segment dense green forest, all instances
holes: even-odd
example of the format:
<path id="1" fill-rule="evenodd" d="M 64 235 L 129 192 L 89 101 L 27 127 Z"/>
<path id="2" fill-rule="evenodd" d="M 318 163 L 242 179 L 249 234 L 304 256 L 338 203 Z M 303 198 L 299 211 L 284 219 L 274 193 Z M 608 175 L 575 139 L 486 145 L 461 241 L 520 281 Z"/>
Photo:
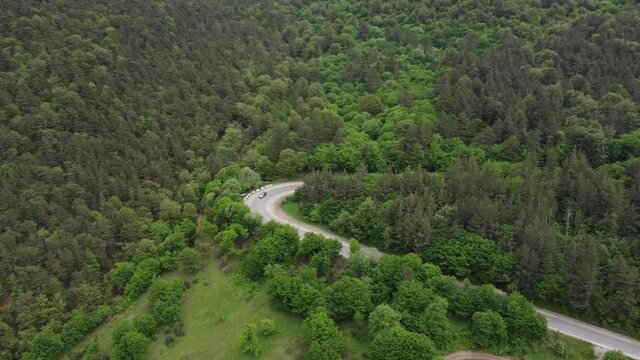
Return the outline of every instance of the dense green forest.
<path id="1" fill-rule="evenodd" d="M 334 70 L 341 54 L 322 55 L 331 74 L 341 74 L 341 82 L 324 81 L 327 101 L 346 124 L 332 136 L 341 138 L 341 143 L 304 148 L 314 141 L 308 138 L 279 145 L 301 149 L 296 155 L 302 169 L 323 171 L 308 177 L 299 197 L 307 217 L 383 250 L 401 253 L 412 251 L 443 267 L 447 273 L 520 291 L 537 301 L 640 336 L 639 216 L 640 194 L 639 37 L 638 9 L 610 3 L 586 4 L 486 4 L 475 9 L 470 1 L 465 12 L 456 4 L 423 6 L 409 15 L 403 7 L 390 5 L 362 8 L 349 4 L 349 12 L 361 14 L 354 53 L 348 52 L 344 67 Z M 279 128 L 274 127 L 265 147 L 266 153 L 280 143 Z M 306 127 L 287 129 L 303 138 Z M 371 12 L 384 14 L 384 23 L 377 23 Z M 361 95 L 349 104 L 347 93 Z M 343 171 L 358 173 L 350 177 L 338 174 Z M 278 165 L 288 153 L 279 152 Z M 409 33 L 400 31 L 399 26 L 410 27 Z M 381 27 L 379 36 L 370 34 Z"/>
<path id="2" fill-rule="evenodd" d="M 311 174 L 297 197 L 307 217 L 390 253 L 418 253 L 416 261 L 436 263 L 445 274 L 521 292 L 531 300 L 640 336 L 640 12 L 637 1 L 524 1 L 446 0 L 423 2 L 273 0 L 269 1 L 165 0 L 144 1 L 96 0 L 20 1 L 0 0 L 0 273 L 0 357 L 39 359 L 60 356 L 114 311 L 120 311 L 152 284 L 154 278 L 179 266 L 197 271 L 198 251 L 214 241 L 228 253 L 250 259 L 261 229 L 237 196 L 267 180 Z M 429 303 L 439 297 L 456 304 L 425 275 L 411 274 L 430 290 Z M 485 323 L 509 314 L 501 305 L 476 308 Z M 136 330 L 123 328 L 120 340 L 143 344 L 143 325 Z M 154 299 L 163 304 L 179 301 L 166 294 L 171 284 L 153 286 Z M 395 289 L 372 294 L 372 304 L 394 303 Z M 424 346 L 424 339 L 393 328 L 379 342 L 403 336 Z M 327 312 L 337 320 L 344 314 L 329 303 Z M 243 266 L 249 277 L 261 278 L 263 269 L 251 270 Z M 315 321 L 327 323 L 327 313 L 313 312 Z M 276 280 L 295 269 L 272 270 Z M 422 331 L 403 319 L 403 331 Z M 315 260 L 318 267 L 329 264 L 327 255 Z M 356 280 L 345 280 L 341 286 L 361 286 Z M 373 273 L 355 273 L 350 278 L 371 277 Z M 313 278 L 298 275 L 297 286 Z"/>
<path id="3" fill-rule="evenodd" d="M 165 228 L 186 217 L 184 231 L 190 236 L 204 186 L 223 165 L 240 158 L 240 147 L 250 139 L 236 119 L 235 104 L 248 90 L 246 72 L 250 67 L 261 73 L 269 71 L 269 63 L 283 57 L 282 42 L 269 37 L 278 25 L 256 4 L 203 1 L 0 1 L 0 230 L 0 358 L 13 358 L 26 351 L 31 338 L 50 322 L 58 328 L 75 308 L 93 314 L 120 292 L 103 277 L 119 261 L 130 260 L 147 252 L 153 252 L 166 235 Z M 157 264 L 149 264 L 153 275 L 160 271 Z M 261 65 L 252 65 L 251 58 Z"/>

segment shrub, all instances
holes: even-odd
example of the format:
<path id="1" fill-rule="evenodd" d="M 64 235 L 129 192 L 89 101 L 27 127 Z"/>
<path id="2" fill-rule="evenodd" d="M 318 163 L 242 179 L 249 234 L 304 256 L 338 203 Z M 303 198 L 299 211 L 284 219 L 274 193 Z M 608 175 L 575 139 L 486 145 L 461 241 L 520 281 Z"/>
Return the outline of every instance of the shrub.
<path id="1" fill-rule="evenodd" d="M 312 285 L 308 283 L 299 276 L 289 276 L 282 274 L 275 274 L 268 280 L 268 292 L 273 302 L 279 307 L 297 314 L 306 314 L 314 310 L 323 304 L 324 300 L 323 295 L 319 290 Z"/>
<path id="2" fill-rule="evenodd" d="M 241 342 L 242 352 L 247 352 L 257 357 L 260 351 L 260 347 L 257 341 L 257 329 L 256 325 L 252 323 L 253 324 L 247 324 L 241 336 Z"/>
<path id="3" fill-rule="evenodd" d="M 175 335 L 179 337 L 184 336 L 184 323 L 181 321 L 177 321 L 173 326 L 173 330 Z"/>
<path id="4" fill-rule="evenodd" d="M 505 322 L 501 315 L 492 311 L 480 311 L 474 313 L 472 317 L 472 333 L 473 341 L 479 346 L 484 349 L 499 349 L 506 342 L 507 336 L 507 330 Z"/>
<path id="5" fill-rule="evenodd" d="M 378 332 L 371 345 L 371 360 L 384 360 L 388 359 L 401 360 L 428 360 L 432 359 L 436 351 L 435 346 L 429 338 L 422 334 L 410 332 L 401 327 L 394 327 Z"/>
<path id="6" fill-rule="evenodd" d="M 158 324 L 163 325 L 168 325 L 178 320 L 180 315 L 180 310 L 179 301 L 185 290 L 183 282 L 178 280 L 174 280 L 169 282 L 158 280 L 153 283 L 149 292 L 149 300 L 151 311 L 151 313 Z"/>
<path id="7" fill-rule="evenodd" d="M 99 358 L 98 345 L 96 341 L 95 341 L 88 345 L 86 349 L 82 355 L 82 360 L 98 360 Z"/>
<path id="8" fill-rule="evenodd" d="M 266 336 L 270 335 L 271 334 L 275 331 L 276 326 L 275 321 L 274 321 L 270 319 L 262 319 L 260 322 L 259 327 L 258 329 L 261 335 Z"/>
<path id="9" fill-rule="evenodd" d="M 175 340 L 176 341 L 174 337 L 170 335 L 167 335 L 164 342 L 166 346 L 171 347 L 175 344 Z"/>
<path id="10" fill-rule="evenodd" d="M 572 357 L 576 354 L 575 353 L 572 348 L 569 347 L 566 342 L 558 340 L 553 345 L 551 349 L 554 354 L 559 357 L 565 359 L 574 358 Z"/>
<path id="11" fill-rule="evenodd" d="M 365 316 L 360 312 L 356 312 L 353 317 L 353 326 L 352 335 L 357 339 L 361 340 L 366 338 L 368 331 Z"/>
<path id="12" fill-rule="evenodd" d="M 351 317 L 357 312 L 364 313 L 368 313 L 372 305 L 371 300 L 371 293 L 368 285 L 359 279 L 351 277 L 344 277 L 337 281 L 329 288 L 327 301 L 329 308 L 336 319 L 343 319 Z"/>
<path id="13" fill-rule="evenodd" d="M 203 265 L 203 261 L 202 257 L 198 251 L 188 247 L 181 250 L 179 254 L 179 261 L 184 271 L 189 274 L 195 274 L 201 269 Z"/>
<path id="14" fill-rule="evenodd" d="M 361 246 L 358 240 L 353 238 L 351 238 L 350 241 L 350 251 L 352 255 L 354 255 L 359 254 L 361 250 Z"/>
<path id="15" fill-rule="evenodd" d="M 328 255 L 324 253 L 319 253 L 312 256 L 310 261 L 310 265 L 316 269 L 319 274 L 324 275 L 329 274 L 332 265 L 332 261 Z"/>
<path id="16" fill-rule="evenodd" d="M 63 355 L 65 348 L 63 340 L 61 336 L 53 330 L 52 326 L 45 326 L 39 333 L 34 336 L 29 345 L 29 352 L 23 354 L 23 359 L 31 360 L 44 359 L 55 359 L 59 358 Z"/>
<path id="17" fill-rule="evenodd" d="M 135 329 L 142 334 L 148 337 L 154 333 L 156 329 L 156 322 L 154 318 L 151 314 L 144 313 L 140 315 L 135 318 L 133 324 Z"/>
<path id="18" fill-rule="evenodd" d="M 140 333 L 134 330 L 130 330 L 122 335 L 114 344 L 112 354 L 112 360 L 141 360 L 145 358 L 148 344 L 149 341 L 147 337 Z"/>
<path id="19" fill-rule="evenodd" d="M 109 280 L 112 286 L 119 292 L 123 292 L 126 286 L 134 272 L 135 268 L 134 264 L 127 262 L 118 262 L 112 270 L 108 273 Z"/>
<path id="20" fill-rule="evenodd" d="M 605 353 L 603 357 L 603 360 L 627 360 L 628 358 L 621 351 L 615 350 L 610 350 Z"/>
<path id="21" fill-rule="evenodd" d="M 124 335 L 130 331 L 135 330 L 130 322 L 126 320 L 122 320 L 115 325 L 112 333 L 113 343 L 116 343 L 120 341 L 120 340 Z"/>
<path id="22" fill-rule="evenodd" d="M 401 314 L 389 306 L 390 305 L 382 304 L 377 306 L 369 316 L 369 323 L 368 327 L 370 336 L 374 336 L 379 331 L 398 326 L 400 326 Z"/>
<path id="23" fill-rule="evenodd" d="M 95 326 L 95 325 L 91 318 L 83 311 L 79 309 L 77 309 L 72 312 L 71 318 L 63 326 L 61 335 L 66 347 L 69 348 L 84 338 Z"/>
<path id="24" fill-rule="evenodd" d="M 92 317 L 92 319 L 96 327 L 97 326 L 103 323 L 107 318 L 113 314 L 113 311 L 111 307 L 107 305 L 101 305 L 97 307 L 97 309 L 93 312 Z"/>
<path id="25" fill-rule="evenodd" d="M 337 359 L 341 358 L 341 354 L 344 347 L 344 341 L 341 333 L 324 308 L 320 308 L 304 320 L 303 325 L 303 337 L 309 346 L 306 352 L 306 359 L 316 360 L 325 359 Z"/>

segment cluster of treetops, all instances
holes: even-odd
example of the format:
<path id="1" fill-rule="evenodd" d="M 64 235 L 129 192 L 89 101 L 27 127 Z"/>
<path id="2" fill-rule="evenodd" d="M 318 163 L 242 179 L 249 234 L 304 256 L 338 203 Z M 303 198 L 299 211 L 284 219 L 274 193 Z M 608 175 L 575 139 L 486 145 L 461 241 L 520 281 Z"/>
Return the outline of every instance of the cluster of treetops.
<path id="1" fill-rule="evenodd" d="M 120 261 L 138 265 L 137 252 L 158 251 L 159 263 L 144 265 L 151 274 L 172 269 L 178 258 L 159 259 L 183 240 L 175 233 L 166 245 L 162 245 L 177 226 L 189 245 L 199 214 L 215 204 L 201 203 L 207 181 L 231 163 L 239 163 L 236 180 L 223 182 L 228 193 L 239 193 L 259 182 L 319 170 L 299 197 L 307 216 L 384 250 L 399 253 L 410 251 L 440 266 L 443 272 L 521 292 L 530 298 L 639 336 L 640 133 L 640 10 L 632 0 L 511 1 L 451 0 L 420 2 L 272 0 L 267 3 L 157 0 L 141 1 L 62 0 L 53 2 L 0 0 L 0 177 L 0 351 L 13 357 L 29 351 L 30 341 L 54 320 L 58 334 L 76 308 L 100 321 L 99 305 L 111 303 L 114 294 L 137 293 L 136 284 L 117 289 L 105 277 Z M 381 230 L 372 235 L 364 225 Z M 320 192 L 328 182 L 332 191 Z"/>
<path id="2" fill-rule="evenodd" d="M 118 261 L 100 281 L 104 291 L 69 313 L 65 313 L 65 300 L 59 292 L 55 296 L 38 295 L 35 306 L 22 313 L 19 325 L 27 324 L 34 333 L 29 342 L 13 334 L 8 324 L 2 323 L 2 355 L 11 358 L 17 353 L 24 359 L 58 359 L 66 355 L 78 359 L 96 359 L 102 356 L 95 341 L 76 346 L 108 317 L 124 310 L 144 292 L 149 291 L 147 310 L 130 321 L 122 320 L 114 326 L 110 359 L 144 359 L 150 339 L 160 329 L 168 329 L 178 336 L 182 335 L 180 300 L 190 283 L 182 280 L 163 280 L 159 275 L 177 270 L 195 275 L 212 249 L 237 263 L 237 272 L 249 279 L 264 282 L 274 306 L 304 317 L 303 332 L 306 359 L 339 359 L 345 351 L 345 339 L 336 324 L 353 320 L 355 337 L 370 340 L 369 359 L 430 359 L 459 347 L 461 336 L 450 323 L 455 320 L 469 323 L 476 348 L 499 353 L 522 354 L 547 337 L 546 321 L 525 297 L 516 292 L 508 295 L 500 294 L 493 285 L 477 286 L 443 274 L 438 266 L 424 262 L 417 254 L 385 255 L 377 260 L 360 254 L 358 241 L 352 241 L 350 259 L 339 261 L 340 242 L 309 233 L 302 240 L 293 227 L 272 222 L 264 224 L 242 201 L 241 191 L 253 188 L 260 177 L 250 169 L 231 166 L 222 170 L 214 180 L 198 188 L 196 203 L 167 200 L 161 205 L 160 217 L 141 218 L 143 240 L 135 244 L 127 261 Z M 196 213 L 188 213 L 188 204 L 195 205 Z M 122 211 L 127 208 L 111 199 Z"/>

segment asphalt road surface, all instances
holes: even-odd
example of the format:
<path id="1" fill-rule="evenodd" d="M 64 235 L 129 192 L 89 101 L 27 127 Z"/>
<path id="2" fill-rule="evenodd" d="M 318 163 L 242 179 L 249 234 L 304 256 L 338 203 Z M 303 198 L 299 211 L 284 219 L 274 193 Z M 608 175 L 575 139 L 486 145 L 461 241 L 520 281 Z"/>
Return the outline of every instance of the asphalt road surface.
<path id="1" fill-rule="evenodd" d="M 265 222 L 272 220 L 281 223 L 288 224 L 297 229 L 302 236 L 308 232 L 318 233 L 328 238 L 335 239 L 342 243 L 341 255 L 347 258 L 350 254 L 348 240 L 317 227 L 297 220 L 285 212 L 280 206 L 281 202 L 287 197 L 292 195 L 297 188 L 304 184 L 301 182 L 288 182 L 266 186 L 249 194 L 245 198 L 245 204 L 250 208 L 252 212 L 260 214 Z M 538 308 L 536 310 L 548 320 L 549 329 L 607 349 L 613 349 L 622 351 L 629 357 L 640 360 L 640 341 L 559 314 Z M 382 253 L 372 248 L 363 247 L 361 252 L 373 257 L 379 257 Z M 259 195 L 264 192 L 268 192 L 266 196 L 260 200 Z"/>
<path id="2" fill-rule="evenodd" d="M 288 214 L 280 207 L 281 202 L 286 198 L 292 195 L 297 188 L 302 186 L 303 182 L 288 182 L 273 185 L 269 185 L 257 190 L 246 196 L 244 202 L 248 205 L 252 212 L 260 214 L 265 222 L 272 220 L 281 223 L 290 225 L 297 229 L 302 238 L 306 232 L 310 232 L 320 234 L 328 238 L 337 240 L 341 242 L 342 248 L 339 254 L 345 257 L 349 257 L 350 253 L 350 244 L 349 240 L 315 226 L 299 221 Z M 371 257 L 378 258 L 383 254 L 371 247 L 361 246 L 362 253 Z M 267 192 L 267 196 L 261 199 L 259 197 L 263 192 Z"/>

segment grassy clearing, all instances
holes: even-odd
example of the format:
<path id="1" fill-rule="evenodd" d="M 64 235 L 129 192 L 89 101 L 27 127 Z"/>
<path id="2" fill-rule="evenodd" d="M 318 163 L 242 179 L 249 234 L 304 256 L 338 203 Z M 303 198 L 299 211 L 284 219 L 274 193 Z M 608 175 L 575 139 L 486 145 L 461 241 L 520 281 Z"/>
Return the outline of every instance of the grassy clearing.
<path id="1" fill-rule="evenodd" d="M 304 346 L 301 333 L 303 318 L 274 309 L 270 302 L 264 285 L 245 282 L 240 280 L 228 271 L 231 265 L 223 264 L 221 260 L 210 257 L 205 267 L 196 277 L 183 300 L 181 318 L 184 324 L 185 336 L 175 337 L 176 343 L 170 347 L 164 344 L 169 329 L 160 329 L 149 346 L 147 358 L 154 360 L 175 359 L 180 360 L 217 359 L 256 359 L 241 352 L 240 336 L 246 324 L 254 322 L 258 323 L 261 319 L 268 318 L 276 321 L 276 331 L 268 337 L 260 337 L 261 352 L 259 359 L 299 359 L 303 357 Z M 112 317 L 99 327 L 74 348 L 72 352 L 79 352 L 95 341 L 98 345 L 99 354 L 107 356 L 110 352 L 112 345 L 112 335 L 115 324 L 124 319 L 132 320 L 138 315 L 147 311 L 148 297 L 145 293 L 125 311 Z M 362 359 L 362 355 L 368 348 L 368 342 L 357 340 L 351 335 L 351 324 L 347 323 L 340 326 L 345 338 L 346 346 L 346 359 Z M 176 272 L 164 277 L 168 279 L 186 277 L 180 273 Z"/>
<path id="2" fill-rule="evenodd" d="M 548 344 L 542 344 L 533 349 L 529 354 L 524 357 L 524 359 L 531 360 L 561 360 L 565 359 L 574 360 L 591 360 L 595 359 L 593 348 L 593 346 L 583 341 L 556 333 L 550 333 L 549 337 Z M 564 358 L 554 354 L 551 348 L 552 344 L 555 340 L 558 340 L 566 343 L 570 349 L 574 352 L 573 356 Z"/>
<path id="3" fill-rule="evenodd" d="M 204 269 L 191 281 L 195 284 L 188 291 L 183 300 L 181 317 L 184 323 L 185 335 L 177 338 L 172 348 L 165 345 L 167 329 L 160 329 L 149 346 L 148 359 L 254 359 L 241 353 L 240 335 L 246 324 L 266 318 L 275 320 L 277 329 L 270 337 L 261 337 L 261 359 L 296 359 L 301 357 L 303 346 L 301 335 L 302 318 L 273 309 L 269 303 L 265 286 L 235 281 L 233 275 L 224 274 L 220 260 L 210 257 Z M 76 346 L 71 353 L 80 352 L 93 342 L 97 342 L 99 354 L 107 356 L 111 351 L 113 329 L 118 322 L 125 319 L 131 320 L 148 310 L 148 297 L 146 292 L 126 310 L 112 317 Z M 181 272 L 175 272 L 162 277 L 166 279 L 179 278 L 187 278 Z"/>
<path id="4" fill-rule="evenodd" d="M 272 309 L 264 286 L 236 281 L 232 275 L 225 274 L 221 267 L 221 260 L 210 259 L 205 268 L 197 276 L 197 282 L 189 291 L 183 300 L 182 313 L 185 335 L 177 338 L 175 344 L 170 347 L 165 345 L 165 335 L 160 331 L 156 340 L 149 346 L 148 359 L 255 359 L 241 352 L 240 337 L 245 325 L 266 318 L 276 321 L 276 332 L 267 337 L 260 337 L 261 359 L 295 359 L 301 357 L 303 349 L 301 334 L 302 318 Z"/>

